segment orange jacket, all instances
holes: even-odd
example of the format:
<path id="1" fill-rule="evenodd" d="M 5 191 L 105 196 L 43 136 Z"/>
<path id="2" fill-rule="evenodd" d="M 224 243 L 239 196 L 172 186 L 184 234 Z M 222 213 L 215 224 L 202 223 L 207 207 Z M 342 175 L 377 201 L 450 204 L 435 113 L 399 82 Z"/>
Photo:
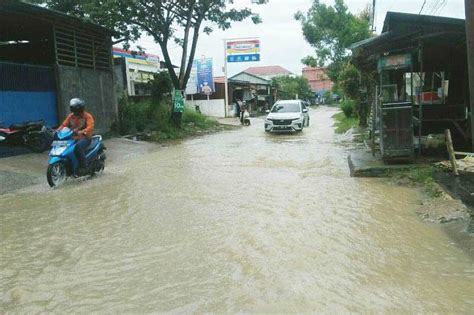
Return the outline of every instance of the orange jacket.
<path id="1" fill-rule="evenodd" d="M 83 134 L 74 136 L 74 139 L 78 140 L 86 137 L 90 138 L 93 134 L 94 126 L 94 120 L 92 115 L 85 111 L 81 117 L 76 117 L 73 113 L 69 114 L 61 125 L 59 129 L 67 127 L 76 132 L 83 131 Z"/>

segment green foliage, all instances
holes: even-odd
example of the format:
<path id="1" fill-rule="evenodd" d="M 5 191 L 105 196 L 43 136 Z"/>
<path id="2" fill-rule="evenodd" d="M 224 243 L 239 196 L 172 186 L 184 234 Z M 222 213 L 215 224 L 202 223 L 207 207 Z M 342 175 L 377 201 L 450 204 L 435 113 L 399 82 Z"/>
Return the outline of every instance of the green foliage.
<path id="1" fill-rule="evenodd" d="M 142 132 L 153 130 L 159 130 L 166 127 L 169 123 L 171 112 L 171 107 L 169 103 L 163 102 L 145 101 L 137 102 L 129 101 L 126 97 L 119 100 L 119 120 L 116 127 L 116 131 L 120 134 L 123 135 L 131 133 Z"/>
<path id="2" fill-rule="evenodd" d="M 334 125 L 335 129 L 335 132 L 341 134 L 346 132 L 352 128 L 357 127 L 359 123 L 358 119 L 355 117 L 347 117 L 343 112 L 339 112 L 332 117 L 335 121 Z"/>
<path id="3" fill-rule="evenodd" d="M 151 85 L 151 91 L 152 99 L 156 102 L 161 102 L 167 100 L 171 103 L 171 97 L 173 88 L 173 84 L 170 77 L 169 73 L 166 71 L 162 71 L 154 75 L 154 79 L 148 83 Z"/>
<path id="4" fill-rule="evenodd" d="M 355 101 L 348 98 L 347 98 L 342 101 L 341 102 L 340 107 L 342 111 L 347 118 L 350 118 L 354 116 L 356 109 L 356 103 Z"/>
<path id="5" fill-rule="evenodd" d="M 286 75 L 284 76 L 279 76 L 272 79 L 272 84 L 277 90 L 277 97 L 280 99 L 295 99 L 297 94 L 299 99 L 310 100 L 315 96 L 311 90 L 309 83 L 307 79 L 301 76 L 293 77 Z"/>
<path id="6" fill-rule="evenodd" d="M 342 66 L 348 57 L 348 48 L 354 43 L 369 38 L 371 34 L 369 24 L 369 15 L 367 10 L 357 16 L 350 13 L 343 0 L 336 0 L 334 6 L 327 5 L 318 0 L 313 0 L 313 5 L 306 14 L 299 12 L 294 17 L 301 22 L 304 36 L 307 41 L 315 48 L 316 56 L 303 58 L 302 62 L 310 66 L 323 66 L 328 65 L 328 75 L 332 81 L 337 82 L 339 74 L 342 70 Z"/>
<path id="7" fill-rule="evenodd" d="M 335 104 L 335 101 L 333 97 L 333 92 L 330 90 L 329 90 L 325 92 L 323 97 L 324 99 L 324 103 L 327 105 L 331 105 Z"/>
<path id="8" fill-rule="evenodd" d="M 434 177 L 437 171 L 435 167 L 415 167 L 395 173 L 392 175 L 397 179 L 407 179 L 413 184 L 418 186 L 422 186 L 425 193 L 432 197 L 439 197 L 442 195 L 442 191 L 439 186 L 435 181 Z"/>
<path id="9" fill-rule="evenodd" d="M 350 63 L 346 63 L 343 67 L 342 71 L 339 75 L 339 86 L 343 92 L 344 95 L 354 100 L 361 100 L 360 87 L 360 73 L 355 66 Z"/>
<path id="10" fill-rule="evenodd" d="M 162 141 L 182 138 L 214 130 L 222 129 L 221 125 L 216 121 L 206 116 L 185 108 L 182 119 L 183 126 L 176 128 L 170 119 L 171 111 L 171 106 L 167 100 L 161 102 L 151 101 L 130 102 L 126 98 L 122 98 L 119 102 L 119 120 L 114 126 L 114 131 L 121 135 L 126 135 L 138 133 L 144 133 L 150 135 L 150 139 L 154 141 Z"/>
<path id="11" fill-rule="evenodd" d="M 130 41 L 136 41 L 143 33 L 151 36 L 160 47 L 173 84 L 177 89 L 184 90 L 190 75 L 198 40 L 201 33 L 211 34 L 214 27 L 224 30 L 229 29 L 233 22 L 242 21 L 249 18 L 255 23 L 261 22 L 260 16 L 248 8 L 237 8 L 233 6 L 233 0 L 104 0 L 83 0 L 79 1 L 63 0 L 29 0 L 35 3 L 44 4 L 53 9 L 60 10 L 92 21 L 114 30 L 117 38 L 121 38 L 127 47 Z M 168 48 L 177 44 L 182 47 L 182 52 L 179 67 L 179 73 L 176 72 L 171 60 Z M 258 0 L 255 4 L 263 4 L 268 0 Z"/>
<path id="12" fill-rule="evenodd" d="M 218 126 L 219 124 L 218 122 L 210 118 L 195 111 L 188 109 L 183 113 L 183 123 L 186 125 L 192 124 L 192 126 L 195 126 L 199 128 L 204 129 Z"/>

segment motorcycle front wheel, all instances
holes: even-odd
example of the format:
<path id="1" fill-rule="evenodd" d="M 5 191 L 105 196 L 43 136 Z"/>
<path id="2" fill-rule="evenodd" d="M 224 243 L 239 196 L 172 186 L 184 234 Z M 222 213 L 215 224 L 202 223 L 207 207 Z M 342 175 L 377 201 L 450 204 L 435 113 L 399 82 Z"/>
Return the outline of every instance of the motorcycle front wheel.
<path id="1" fill-rule="evenodd" d="M 62 184 L 65 180 L 67 176 L 66 167 L 64 164 L 65 163 L 57 162 L 56 163 L 49 165 L 47 171 L 47 180 L 50 187 L 56 187 Z"/>

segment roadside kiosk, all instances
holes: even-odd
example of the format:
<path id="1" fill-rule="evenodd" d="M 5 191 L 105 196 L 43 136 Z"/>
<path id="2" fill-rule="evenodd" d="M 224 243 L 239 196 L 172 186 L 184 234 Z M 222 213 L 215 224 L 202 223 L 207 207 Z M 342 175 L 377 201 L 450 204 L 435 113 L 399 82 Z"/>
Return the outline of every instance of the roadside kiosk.
<path id="1" fill-rule="evenodd" d="M 380 134 L 380 149 L 383 160 L 388 162 L 396 160 L 412 161 L 414 157 L 414 145 L 413 102 L 412 98 L 413 92 L 413 68 L 412 55 L 408 53 L 407 54 L 385 55 L 380 56 L 378 63 L 379 85 L 377 88 L 378 99 L 377 97 L 376 115 Z"/>

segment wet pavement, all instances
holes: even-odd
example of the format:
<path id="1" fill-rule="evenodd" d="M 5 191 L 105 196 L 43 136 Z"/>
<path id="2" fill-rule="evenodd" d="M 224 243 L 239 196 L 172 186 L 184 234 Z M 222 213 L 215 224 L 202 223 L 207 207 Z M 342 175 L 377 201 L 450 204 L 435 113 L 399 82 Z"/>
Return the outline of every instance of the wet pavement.
<path id="1" fill-rule="evenodd" d="M 347 155 L 351 144 L 338 141 L 333 132 L 331 117 L 336 109 L 322 107 L 311 111 L 311 126 L 298 135 L 268 135 L 263 130 L 263 119 L 253 119 L 251 126 L 194 139 L 163 147 L 128 149 L 110 160 L 104 174 L 92 180 L 74 180 L 55 190 L 50 190 L 45 182 L 0 196 L 0 312 L 36 313 L 41 312 L 77 312 L 142 313 L 172 311 L 178 313 L 203 312 L 324 312 L 471 313 L 474 308 L 474 261 L 437 225 L 424 223 L 415 212 L 423 196 L 415 189 L 390 185 L 379 179 L 350 178 L 347 166 Z"/>

